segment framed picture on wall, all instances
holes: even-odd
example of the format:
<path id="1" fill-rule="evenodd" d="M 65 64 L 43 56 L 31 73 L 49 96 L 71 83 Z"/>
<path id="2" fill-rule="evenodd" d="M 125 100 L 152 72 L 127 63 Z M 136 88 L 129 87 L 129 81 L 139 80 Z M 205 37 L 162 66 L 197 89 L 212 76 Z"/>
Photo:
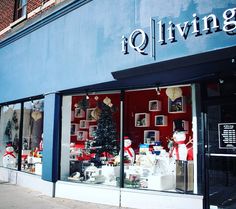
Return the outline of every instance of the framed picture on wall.
<path id="1" fill-rule="evenodd" d="M 96 109 L 94 108 L 88 108 L 86 112 L 86 120 L 92 122 L 92 121 L 96 121 L 96 120 L 93 116 L 93 111 Z"/>
<path id="2" fill-rule="evenodd" d="M 77 141 L 85 141 L 88 137 L 88 132 L 86 131 L 78 131 L 77 134 Z"/>
<path id="3" fill-rule="evenodd" d="M 93 125 L 89 126 L 89 137 L 95 137 L 96 135 L 97 125 Z"/>
<path id="4" fill-rule="evenodd" d="M 186 109 L 185 97 L 181 96 L 183 97 L 180 97 L 176 99 L 173 102 L 169 97 L 168 100 L 168 112 L 171 113 L 183 113 L 187 110 Z"/>
<path id="5" fill-rule="evenodd" d="M 88 128 L 89 124 L 87 120 L 80 120 L 80 129 L 87 129 Z"/>
<path id="6" fill-rule="evenodd" d="M 156 115 L 155 118 L 155 126 L 167 126 L 167 116 L 163 115 Z"/>
<path id="7" fill-rule="evenodd" d="M 161 111 L 161 101 L 157 100 L 153 100 L 149 101 L 149 111 Z"/>
<path id="8" fill-rule="evenodd" d="M 71 125 L 71 132 L 70 132 L 73 137 L 74 134 L 75 136 L 78 129 L 79 124 L 73 123 Z"/>
<path id="9" fill-rule="evenodd" d="M 81 118 L 85 117 L 85 111 L 83 109 L 79 108 L 75 108 L 74 115 L 75 118 Z"/>

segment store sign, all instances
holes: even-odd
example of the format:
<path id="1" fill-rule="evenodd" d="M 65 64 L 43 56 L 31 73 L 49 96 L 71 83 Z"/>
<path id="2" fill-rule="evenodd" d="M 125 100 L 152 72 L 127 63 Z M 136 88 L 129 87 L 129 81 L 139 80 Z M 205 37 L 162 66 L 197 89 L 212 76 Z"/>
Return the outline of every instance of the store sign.
<path id="1" fill-rule="evenodd" d="M 231 8 L 224 11 L 222 15 L 223 18 L 221 23 L 219 18 L 214 14 L 210 14 L 200 19 L 195 12 L 192 16 L 194 18 L 190 21 L 187 21 L 183 23 L 175 23 L 170 20 L 167 24 L 161 20 L 158 21 L 152 18 L 151 19 L 150 32 L 150 36 L 141 29 L 136 29 L 127 37 L 123 35 L 122 38 L 121 45 L 122 49 L 121 50 L 123 54 L 128 54 L 130 50 L 134 50 L 141 54 L 145 55 L 149 54 L 146 49 L 149 40 L 149 36 L 152 44 L 151 51 L 152 56 L 155 56 L 155 52 L 156 42 L 160 45 L 164 45 L 173 43 L 177 42 L 177 32 L 185 41 L 191 35 L 195 36 L 195 37 L 204 35 L 203 34 L 207 35 L 218 32 L 225 32 L 229 35 L 235 35 L 236 33 L 235 28 L 236 30 L 236 8 Z"/>
<path id="2" fill-rule="evenodd" d="M 219 148 L 222 149 L 235 149 L 236 147 L 236 123 L 219 123 L 218 126 L 219 145 Z"/>

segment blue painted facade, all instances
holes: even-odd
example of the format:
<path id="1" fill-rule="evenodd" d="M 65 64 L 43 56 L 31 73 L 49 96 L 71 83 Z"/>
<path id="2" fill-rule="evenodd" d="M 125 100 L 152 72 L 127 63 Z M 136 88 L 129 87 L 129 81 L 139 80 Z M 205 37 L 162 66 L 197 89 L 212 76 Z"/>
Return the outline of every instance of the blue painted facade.
<path id="1" fill-rule="evenodd" d="M 79 1 L 75 0 L 69 5 L 59 9 L 54 13 L 41 18 L 16 34 L 0 43 L 0 80 L 1 84 L 0 93 L 0 103 L 8 102 L 28 97 L 45 94 L 45 109 L 44 134 L 45 142 L 43 172 L 42 179 L 50 181 L 57 181 L 57 173 L 59 146 L 59 125 L 57 121 L 59 117 L 59 100 L 56 94 L 48 94 L 48 93 L 100 83 L 114 80 L 111 73 L 112 72 L 187 56 L 229 47 L 236 45 L 236 36 L 222 31 L 223 23 L 222 13 L 227 9 L 236 7 L 236 0 L 215 1 L 211 0 L 206 1 L 200 0 L 169 1 L 163 0 L 93 0 L 81 6 L 77 6 Z M 167 41 L 163 46 L 159 43 L 155 43 L 156 59 L 151 56 L 151 50 L 150 17 L 157 22 L 161 20 L 168 28 L 170 20 L 175 24 L 193 21 L 194 12 L 199 18 L 201 33 L 198 37 L 191 33 L 191 27 L 186 40 L 176 32 L 176 42 Z M 145 50 L 148 55 L 141 55 L 137 51 L 129 49 L 129 54 L 124 55 L 121 51 L 121 43 L 123 35 L 127 37 L 137 28 L 143 29 L 150 39 Z M 219 19 L 221 31 L 208 34 L 202 31 L 202 17 L 214 13 Z"/>
<path id="2" fill-rule="evenodd" d="M 222 14 L 227 9 L 236 7 L 236 0 L 218 1 L 209 1 L 195 0 L 177 1 L 173 2 L 158 0 L 132 0 L 128 1 L 124 0 L 114 1 L 104 0 L 100 1 L 94 0 L 63 15 L 50 22 L 43 24 L 37 29 L 18 39 L 4 46 L 0 50 L 0 64 L 1 68 L 0 75 L 1 79 L 0 102 L 5 102 L 36 95 L 104 82 L 113 80 L 111 72 L 176 58 L 236 45 L 236 39 L 234 35 L 229 35 L 223 31 L 217 32 L 213 32 L 207 35 L 203 33 L 197 37 L 191 34 L 191 28 L 187 38 L 180 37 L 176 31 L 177 42 L 172 43 L 168 42 L 164 45 L 156 44 L 156 61 L 151 57 L 150 52 L 151 47 L 150 40 L 145 50 L 149 55 L 142 55 L 131 49 L 129 54 L 125 55 L 121 52 L 121 39 L 122 35 L 128 36 L 134 29 L 141 28 L 150 36 L 150 18 L 160 20 L 168 26 L 169 20 L 176 24 L 194 20 L 192 14 L 196 13 L 199 18 L 200 26 L 202 30 L 202 26 L 201 17 L 211 14 L 215 14 L 219 18 L 221 29 L 223 23 Z M 44 18 L 49 21 L 53 15 Z M 29 26 L 29 31 L 33 26 Z"/>

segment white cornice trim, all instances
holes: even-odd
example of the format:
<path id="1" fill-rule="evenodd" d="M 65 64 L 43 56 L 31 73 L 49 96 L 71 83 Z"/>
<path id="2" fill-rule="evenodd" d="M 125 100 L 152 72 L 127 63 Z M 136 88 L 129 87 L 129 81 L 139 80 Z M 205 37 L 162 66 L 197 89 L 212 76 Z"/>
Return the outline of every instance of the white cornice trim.
<path id="1" fill-rule="evenodd" d="M 10 27 L 11 28 L 18 24 L 26 19 L 27 19 L 27 15 L 23 15 L 23 16 L 15 21 L 9 25 Z"/>
<path id="2" fill-rule="evenodd" d="M 0 35 L 4 34 L 5 33 L 11 29 L 11 27 L 9 26 L 0 31 Z"/>
<path id="3" fill-rule="evenodd" d="M 39 12 L 43 10 L 54 3 L 55 3 L 56 0 L 51 0 L 47 2 L 41 6 L 37 8 L 28 14 L 28 18 L 32 17 L 33 16 Z"/>

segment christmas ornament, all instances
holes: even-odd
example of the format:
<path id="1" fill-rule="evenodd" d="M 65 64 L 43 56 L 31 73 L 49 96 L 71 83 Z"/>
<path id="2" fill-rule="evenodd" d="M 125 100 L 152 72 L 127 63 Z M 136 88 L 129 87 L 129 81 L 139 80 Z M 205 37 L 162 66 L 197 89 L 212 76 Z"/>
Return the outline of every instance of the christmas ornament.
<path id="1" fill-rule="evenodd" d="M 166 95 L 172 100 L 170 101 L 174 101 L 178 98 L 182 96 L 182 89 L 178 87 L 170 87 L 172 88 L 167 88 L 166 91 Z"/>
<path id="2" fill-rule="evenodd" d="M 91 112 L 91 116 L 96 120 L 98 120 L 100 116 L 101 110 L 97 107 Z"/>
<path id="3" fill-rule="evenodd" d="M 35 111 L 31 113 L 31 117 L 35 120 L 33 121 L 36 121 L 42 118 L 42 113 L 37 111 Z"/>

